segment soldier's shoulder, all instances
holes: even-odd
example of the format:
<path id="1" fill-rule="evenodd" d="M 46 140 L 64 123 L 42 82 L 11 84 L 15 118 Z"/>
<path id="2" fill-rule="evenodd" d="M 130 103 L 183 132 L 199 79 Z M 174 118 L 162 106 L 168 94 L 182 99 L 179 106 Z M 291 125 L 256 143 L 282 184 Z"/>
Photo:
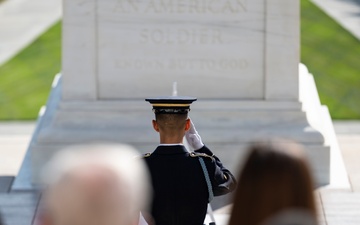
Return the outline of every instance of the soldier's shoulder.
<path id="1" fill-rule="evenodd" d="M 146 153 L 144 154 L 140 154 L 134 157 L 136 159 L 142 159 L 147 158 L 152 155 L 150 154 L 152 153 Z"/>
<path id="2" fill-rule="evenodd" d="M 214 157 L 209 155 L 205 153 L 193 152 L 191 152 L 190 155 L 190 157 L 194 158 L 198 158 L 200 157 L 205 159 L 214 160 Z"/>
<path id="3" fill-rule="evenodd" d="M 142 155 L 142 158 L 146 158 L 150 157 L 152 153 L 146 153 Z"/>

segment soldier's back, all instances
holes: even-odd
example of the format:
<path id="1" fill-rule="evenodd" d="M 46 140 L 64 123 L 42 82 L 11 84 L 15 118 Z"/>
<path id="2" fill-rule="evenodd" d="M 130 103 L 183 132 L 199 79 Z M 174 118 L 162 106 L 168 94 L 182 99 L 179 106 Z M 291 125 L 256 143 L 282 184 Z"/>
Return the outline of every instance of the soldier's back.
<path id="1" fill-rule="evenodd" d="M 206 213 L 209 194 L 203 171 L 197 157 L 191 156 L 184 147 L 180 145 L 174 146 L 160 146 L 151 154 L 145 155 L 145 159 L 147 163 L 151 175 L 154 192 L 154 199 L 152 205 L 152 213 L 157 225 L 202 225 Z"/>

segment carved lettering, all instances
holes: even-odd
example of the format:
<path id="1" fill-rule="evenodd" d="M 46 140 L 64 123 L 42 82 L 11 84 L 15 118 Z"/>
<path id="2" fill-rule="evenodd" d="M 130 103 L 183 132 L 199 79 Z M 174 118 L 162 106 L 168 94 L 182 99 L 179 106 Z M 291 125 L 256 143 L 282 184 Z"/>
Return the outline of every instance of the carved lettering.
<path id="1" fill-rule="evenodd" d="M 120 69 L 137 69 L 141 70 L 142 69 L 146 70 L 151 69 L 159 69 L 157 70 L 165 69 L 165 65 L 163 61 L 157 60 L 153 60 L 131 59 L 124 59 L 120 60 L 117 60 L 116 63 L 116 67 Z"/>
<path id="2" fill-rule="evenodd" d="M 116 67 L 120 69 L 129 69 L 148 70 L 152 69 L 163 70 L 167 69 L 174 70 L 187 70 L 191 69 L 204 70 L 215 70 L 220 71 L 218 70 L 229 71 L 236 71 L 246 69 L 248 66 L 247 60 L 243 59 L 173 59 L 163 60 L 141 59 L 122 59 L 116 61 Z"/>
<path id="3" fill-rule="evenodd" d="M 139 9 L 136 3 L 132 0 L 118 0 L 118 1 L 115 7 L 114 6 L 114 11 L 122 13 L 126 13 L 137 12 L 139 11 Z"/>
<path id="4" fill-rule="evenodd" d="M 246 0 L 153 0 L 145 1 L 123 0 L 118 0 L 117 4 L 114 8 L 115 11 L 121 13 L 133 13 L 156 14 L 194 14 L 192 13 L 201 14 L 234 14 L 243 12 L 247 11 L 246 4 Z"/>
<path id="5" fill-rule="evenodd" d="M 189 9 L 189 13 L 194 13 L 199 14 L 204 13 L 204 8 L 201 7 L 201 0 L 190 0 L 189 2 L 191 7 Z"/>
<path id="6" fill-rule="evenodd" d="M 220 30 L 216 29 L 207 29 L 202 29 L 143 29 L 140 31 L 139 38 L 140 43 L 147 44 L 205 44 L 203 45 L 210 44 L 219 44 L 223 43 L 222 35 Z"/>
<path id="7" fill-rule="evenodd" d="M 155 1 L 151 0 L 145 9 L 144 12 L 145 13 L 153 12 L 154 13 L 159 13 L 161 12 L 157 4 L 155 4 Z"/>

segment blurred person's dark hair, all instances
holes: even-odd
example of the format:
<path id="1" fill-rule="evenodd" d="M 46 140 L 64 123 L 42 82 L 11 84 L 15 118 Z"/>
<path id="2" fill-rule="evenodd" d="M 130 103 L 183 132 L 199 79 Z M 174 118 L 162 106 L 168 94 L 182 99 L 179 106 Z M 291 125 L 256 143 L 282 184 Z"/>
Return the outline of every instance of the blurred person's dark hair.
<path id="1" fill-rule="evenodd" d="M 281 212 L 274 214 L 276 215 L 271 216 L 267 219 L 266 219 L 264 223 L 261 223 L 261 225 L 317 225 L 316 219 L 309 210 L 307 210 L 296 208 L 298 209 L 292 209 L 282 210 Z"/>
<path id="2" fill-rule="evenodd" d="M 136 150 L 130 146 L 124 145 L 85 145 L 71 147 L 57 153 L 44 169 L 44 184 L 49 186 L 48 187 L 41 202 L 39 224 L 74 225 L 130 225 L 137 224 L 141 210 L 146 210 L 148 199 L 151 198 L 149 188 L 150 185 L 146 166 Z"/>
<path id="3" fill-rule="evenodd" d="M 285 210 L 295 209 L 308 212 L 312 217 L 316 218 L 316 209 L 314 197 L 314 188 L 313 179 L 310 173 L 308 163 L 304 151 L 301 146 L 293 142 L 282 140 L 272 140 L 270 141 L 261 141 L 250 146 L 249 151 L 249 155 L 242 169 L 239 170 L 238 185 L 236 191 L 229 225 L 260 225 L 271 217 Z"/>

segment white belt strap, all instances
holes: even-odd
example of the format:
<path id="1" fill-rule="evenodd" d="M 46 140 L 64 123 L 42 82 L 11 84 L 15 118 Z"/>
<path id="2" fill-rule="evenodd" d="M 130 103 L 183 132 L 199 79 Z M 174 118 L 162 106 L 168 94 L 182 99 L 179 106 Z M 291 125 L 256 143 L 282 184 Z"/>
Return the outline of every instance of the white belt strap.
<path id="1" fill-rule="evenodd" d="M 199 157 L 199 161 L 201 165 L 205 178 L 207 185 L 209 196 L 209 197 L 208 201 L 211 202 L 214 196 L 213 191 L 212 185 L 210 179 L 207 168 L 206 167 L 205 163 L 203 159 L 204 158 Z"/>

